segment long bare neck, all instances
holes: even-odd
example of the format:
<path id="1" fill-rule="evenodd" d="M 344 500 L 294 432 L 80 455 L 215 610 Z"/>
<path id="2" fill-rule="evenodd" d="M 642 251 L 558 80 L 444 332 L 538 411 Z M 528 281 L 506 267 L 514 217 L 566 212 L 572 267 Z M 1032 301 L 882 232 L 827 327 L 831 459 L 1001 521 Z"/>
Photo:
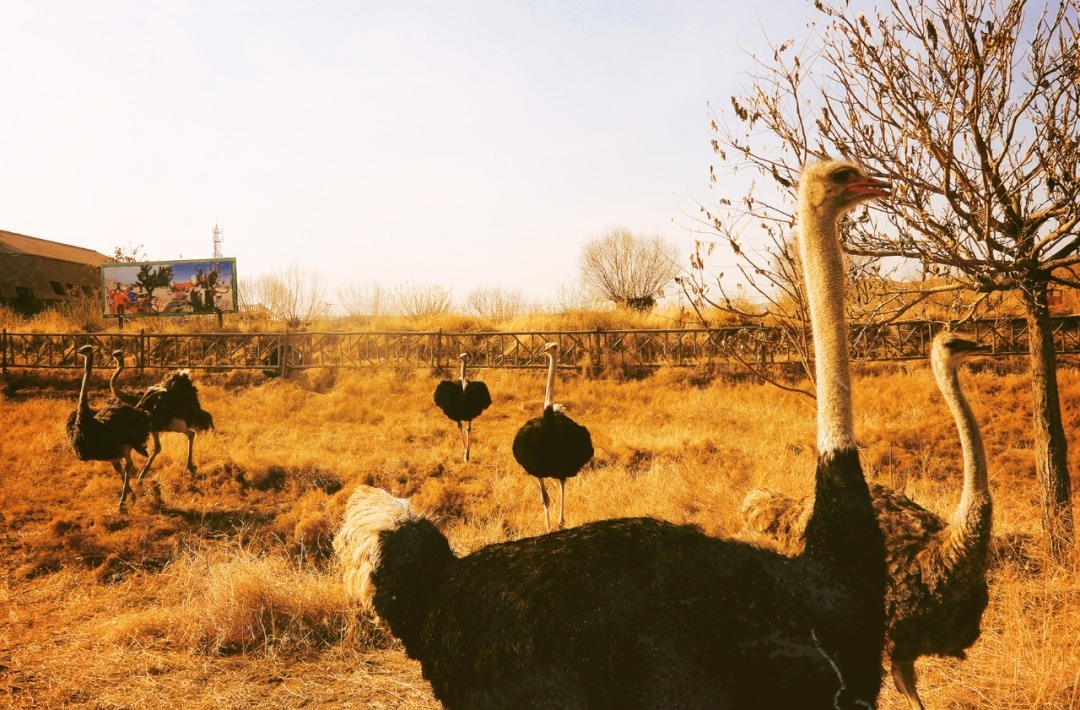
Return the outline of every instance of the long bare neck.
<path id="1" fill-rule="evenodd" d="M 549 360 L 545 396 L 544 408 L 546 409 L 553 404 L 554 389 L 557 360 L 557 354 L 549 351 L 546 354 Z"/>
<path id="2" fill-rule="evenodd" d="M 460 377 L 461 385 L 464 392 L 467 384 L 466 373 L 466 368 L 467 364 L 465 359 L 463 358 L 460 365 Z"/>
<path id="3" fill-rule="evenodd" d="M 124 363 L 122 359 L 117 361 L 117 367 L 112 374 L 109 383 L 111 392 L 115 398 L 119 399 L 121 398 L 121 394 L 118 389 L 118 380 L 121 373 L 124 368 Z"/>
<path id="4" fill-rule="evenodd" d="M 90 378 L 93 365 L 93 361 L 91 356 L 84 356 L 84 372 L 81 384 L 78 402 L 78 406 L 79 410 L 89 409 L 88 391 Z"/>
<path id="5" fill-rule="evenodd" d="M 937 383 L 952 414 L 958 431 L 963 455 L 964 479 L 961 499 L 952 519 L 955 544 L 966 546 L 983 538 L 988 538 L 990 530 L 991 502 L 985 451 L 980 429 L 969 404 L 961 388 L 956 367 L 935 361 L 933 367 Z"/>
<path id="6" fill-rule="evenodd" d="M 850 359 L 847 327 L 844 311 L 844 277 L 843 262 L 836 226 L 836 215 L 822 214 L 800 194 L 801 253 L 805 278 L 805 286 L 813 330 L 817 387 L 818 441 L 819 455 L 855 448 L 851 407 Z"/>

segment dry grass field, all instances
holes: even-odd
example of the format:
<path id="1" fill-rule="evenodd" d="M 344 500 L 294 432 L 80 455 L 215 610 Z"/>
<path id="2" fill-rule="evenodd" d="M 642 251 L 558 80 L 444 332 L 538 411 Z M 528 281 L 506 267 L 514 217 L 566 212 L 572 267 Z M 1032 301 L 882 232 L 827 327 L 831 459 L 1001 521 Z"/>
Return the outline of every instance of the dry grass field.
<path id="1" fill-rule="evenodd" d="M 214 414 L 218 431 L 196 439 L 197 474 L 184 471 L 185 438 L 165 434 L 163 453 L 123 515 L 115 511 L 120 482 L 108 464 L 77 462 L 64 437 L 64 420 L 76 401 L 77 375 L 10 374 L 0 408 L 0 616 L 0 703 L 20 707 L 290 707 L 437 708 L 419 669 L 377 624 L 347 603 L 329 557 L 330 543 L 348 495 L 358 482 L 385 487 L 435 517 L 458 551 L 543 532 L 537 485 L 514 462 L 509 447 L 516 428 L 541 409 L 543 372 L 478 371 L 493 393 L 494 405 L 474 423 L 472 462 L 463 464 L 456 428 L 431 403 L 437 378 L 430 373 L 387 368 L 368 372 L 303 372 L 285 381 L 256 374 L 196 375 L 204 407 Z M 738 505 L 747 489 L 762 484 L 799 494 L 810 487 L 815 460 L 813 411 L 790 395 L 755 383 L 709 380 L 693 370 L 662 370 L 643 380 L 563 378 L 557 395 L 575 419 L 591 428 L 597 453 L 592 464 L 568 485 L 568 524 L 634 514 L 697 524 L 712 535 L 739 535 Z M 995 503 L 995 556 L 983 634 L 965 661 L 926 659 L 919 662 L 922 697 L 933 708 L 1080 708 L 1080 555 L 1064 566 L 1050 565 L 1040 549 L 1038 493 L 1033 477 L 1029 388 L 1025 375 L 985 362 L 964 374 L 976 414 L 983 426 Z M 856 425 L 867 475 L 900 488 L 934 511 L 948 515 L 960 498 L 960 461 L 957 436 L 925 363 L 860 369 L 856 381 Z M 1066 365 L 1060 372 L 1067 433 L 1080 431 L 1080 372 Z M 905 707 L 889 683 L 880 698 L 884 708 Z M 1080 478 L 1080 441 L 1071 436 L 1073 478 Z M 96 372 L 92 394 L 102 400 L 107 378 Z"/>

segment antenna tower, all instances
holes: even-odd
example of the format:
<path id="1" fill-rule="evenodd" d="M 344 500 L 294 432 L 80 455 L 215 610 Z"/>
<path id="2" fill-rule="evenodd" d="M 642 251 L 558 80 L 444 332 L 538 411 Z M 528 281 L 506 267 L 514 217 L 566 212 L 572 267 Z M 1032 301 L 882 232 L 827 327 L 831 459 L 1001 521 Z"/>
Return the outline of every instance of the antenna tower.
<path id="1" fill-rule="evenodd" d="M 216 223 L 213 232 L 213 258 L 218 259 L 222 258 L 222 241 L 223 243 L 222 231 Z"/>

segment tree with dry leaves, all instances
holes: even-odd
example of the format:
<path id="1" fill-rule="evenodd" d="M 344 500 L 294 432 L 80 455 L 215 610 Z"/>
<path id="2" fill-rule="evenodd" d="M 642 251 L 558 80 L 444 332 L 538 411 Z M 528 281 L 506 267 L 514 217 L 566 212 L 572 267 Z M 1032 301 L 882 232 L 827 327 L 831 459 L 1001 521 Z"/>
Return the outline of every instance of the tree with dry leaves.
<path id="1" fill-rule="evenodd" d="M 678 249 L 659 235 L 643 237 L 621 227 L 612 229 L 587 243 L 582 250 L 580 262 L 582 280 L 587 290 L 614 303 L 641 311 L 651 310 L 664 287 L 671 283 L 680 271 Z"/>
<path id="2" fill-rule="evenodd" d="M 915 4 L 894 0 L 872 14 L 855 11 L 850 2 L 814 0 L 819 16 L 811 25 L 812 42 L 797 48 L 792 41 L 772 46 L 770 55 L 756 57 L 758 70 L 746 88 L 714 122 L 714 149 L 728 170 L 750 171 L 757 179 L 743 199 L 719 203 L 707 217 L 719 231 L 734 235 L 739 225 L 758 224 L 780 231 L 794 227 L 794 187 L 802 164 L 827 155 L 845 156 L 892 180 L 892 200 L 854 213 L 843 226 L 848 253 L 883 260 L 936 279 L 934 289 L 914 289 L 898 302 L 903 310 L 935 293 L 965 290 L 979 295 L 975 303 L 996 293 L 1015 292 L 1023 304 L 1029 335 L 1037 478 L 1043 491 L 1043 523 L 1052 554 L 1060 560 L 1075 544 L 1066 443 L 1059 399 L 1048 294 L 1051 284 L 1079 286 L 1074 267 L 1080 266 L 1080 60 L 1077 0 L 1034 6 L 1022 0 L 930 0 Z"/>

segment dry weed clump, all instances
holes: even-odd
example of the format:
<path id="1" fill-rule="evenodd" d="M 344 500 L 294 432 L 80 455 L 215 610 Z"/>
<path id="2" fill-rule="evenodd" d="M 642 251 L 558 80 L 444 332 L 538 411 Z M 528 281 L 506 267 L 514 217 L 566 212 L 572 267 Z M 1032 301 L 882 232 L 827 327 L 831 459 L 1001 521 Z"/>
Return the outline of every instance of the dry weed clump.
<path id="1" fill-rule="evenodd" d="M 259 652 L 296 653 L 321 648 L 342 641 L 369 647 L 387 644 L 387 638 L 373 620 L 348 604 L 340 580 L 332 574 L 298 566 L 279 556 L 260 555 L 241 549 L 226 552 L 191 548 L 160 573 L 163 582 L 157 592 L 158 604 L 104 623 L 102 631 L 110 641 L 144 645 L 165 643 L 197 653 L 216 655 Z"/>

